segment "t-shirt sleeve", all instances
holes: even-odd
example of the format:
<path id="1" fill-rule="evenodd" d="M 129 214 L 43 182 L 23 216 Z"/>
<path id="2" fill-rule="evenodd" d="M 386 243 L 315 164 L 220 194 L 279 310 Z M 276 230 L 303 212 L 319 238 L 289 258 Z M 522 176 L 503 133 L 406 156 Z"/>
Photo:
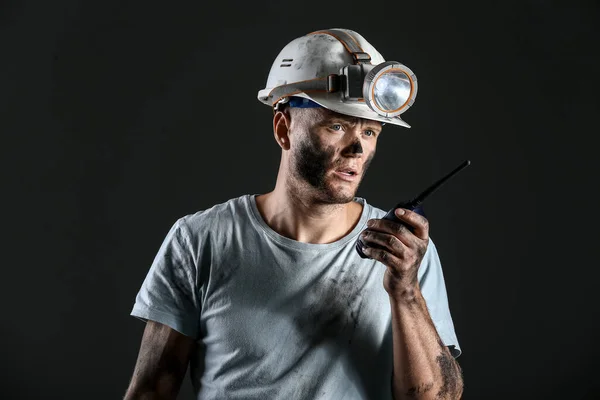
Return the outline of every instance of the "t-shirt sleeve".
<path id="1" fill-rule="evenodd" d="M 454 359 L 461 355 L 462 351 L 455 332 L 454 326 L 449 307 L 449 303 L 440 259 L 436 247 L 430 237 L 427 251 L 419 272 L 419 279 L 421 291 L 426 301 L 429 312 L 439 335 L 445 345 L 448 346 Z"/>
<path id="2" fill-rule="evenodd" d="M 184 218 L 180 218 L 170 229 L 159 250 L 136 297 L 134 306 L 130 314 L 145 322 L 152 320 L 164 324 L 189 337 L 197 338 L 199 333 L 200 303 L 200 294 L 197 283 L 198 271 L 190 238 Z"/>

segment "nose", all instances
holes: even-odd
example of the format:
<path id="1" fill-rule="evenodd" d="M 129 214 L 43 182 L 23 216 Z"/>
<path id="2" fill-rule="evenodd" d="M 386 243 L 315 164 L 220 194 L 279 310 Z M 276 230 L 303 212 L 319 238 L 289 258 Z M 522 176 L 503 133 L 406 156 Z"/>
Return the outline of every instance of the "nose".
<path id="1" fill-rule="evenodd" d="M 356 138 L 354 138 L 352 142 L 346 147 L 342 153 L 346 156 L 351 157 L 360 157 L 363 153 L 363 148 L 360 139 Z"/>
<path id="2" fill-rule="evenodd" d="M 355 139 L 353 143 L 352 143 L 350 147 L 350 151 L 353 153 L 361 154 L 363 153 L 363 149 L 361 143 L 359 139 Z"/>

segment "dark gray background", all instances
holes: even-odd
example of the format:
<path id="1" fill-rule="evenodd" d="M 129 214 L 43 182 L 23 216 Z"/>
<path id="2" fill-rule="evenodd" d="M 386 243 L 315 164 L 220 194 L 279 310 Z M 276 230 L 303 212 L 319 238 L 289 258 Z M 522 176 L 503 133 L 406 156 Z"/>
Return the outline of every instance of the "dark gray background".
<path id="1" fill-rule="evenodd" d="M 169 227 L 178 218 L 246 193 L 263 193 L 273 188 L 281 152 L 272 138 L 270 109 L 256 100 L 257 91 L 264 87 L 270 65 L 282 47 L 294 38 L 318 29 L 342 27 L 358 31 L 388 59 L 403 62 L 415 72 L 420 82 L 416 104 L 403 116 L 414 128 L 385 127 L 376 157 L 358 194 L 384 209 L 415 194 L 468 158 L 473 164 L 432 196 L 425 205 L 444 269 L 451 309 L 463 353 L 459 359 L 466 382 L 465 399 L 600 399 L 597 295 L 595 247 L 598 197 L 594 192 L 598 187 L 595 137 L 598 132 L 599 6 L 593 1 L 554 5 L 543 1 L 465 2 L 308 2 L 144 2 L 62 0 L 51 2 L 3 2 L 0 11 L 0 118 L 4 228 L 1 302 L 3 311 L 0 398 L 120 399 L 131 378 L 144 324 L 129 315 L 136 294 Z M 179 398 L 192 399 L 188 377 Z"/>

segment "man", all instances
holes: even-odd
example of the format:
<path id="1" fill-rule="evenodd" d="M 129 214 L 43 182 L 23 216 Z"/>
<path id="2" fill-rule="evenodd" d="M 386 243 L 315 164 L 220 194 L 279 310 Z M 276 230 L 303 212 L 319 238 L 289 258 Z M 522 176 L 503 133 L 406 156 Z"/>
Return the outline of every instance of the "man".
<path id="1" fill-rule="evenodd" d="M 189 361 L 193 385 L 199 399 L 458 399 L 462 393 L 462 373 L 455 359 L 461 352 L 452 323 L 441 266 L 425 217 L 409 210 L 397 209 L 396 216 L 407 225 L 381 219 L 385 212 L 354 196 L 375 152 L 384 123 L 409 127 L 398 116 L 412 105 L 416 92 L 416 76 L 402 64 L 385 60 L 359 33 L 339 29 L 315 32 L 294 40 L 283 49 L 272 66 L 266 89 L 259 91 L 259 100 L 274 108 L 273 133 L 283 153 L 274 191 L 260 195 L 246 195 L 178 219 L 168 233 L 137 296 L 131 314 L 147 322 L 139 355 L 125 399 L 176 398 Z M 359 236 L 364 246 L 356 246 Z"/>

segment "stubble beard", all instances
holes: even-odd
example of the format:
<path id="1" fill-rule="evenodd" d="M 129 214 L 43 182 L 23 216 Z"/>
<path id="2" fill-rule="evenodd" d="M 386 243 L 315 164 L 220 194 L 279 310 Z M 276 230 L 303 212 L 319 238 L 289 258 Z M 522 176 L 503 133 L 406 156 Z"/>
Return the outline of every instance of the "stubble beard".
<path id="1" fill-rule="evenodd" d="M 332 181 L 332 177 L 327 175 L 335 165 L 334 158 L 336 151 L 335 146 L 319 147 L 308 135 L 299 144 L 291 159 L 292 164 L 291 169 L 295 182 L 289 182 L 289 189 L 295 192 L 297 196 L 305 197 L 309 196 L 325 204 L 345 204 L 354 200 L 357 191 L 371 161 L 375 153 L 370 155 L 368 159 L 364 163 L 360 177 L 353 189 L 349 189 L 349 185 L 345 185 L 343 189 L 338 188 Z"/>

